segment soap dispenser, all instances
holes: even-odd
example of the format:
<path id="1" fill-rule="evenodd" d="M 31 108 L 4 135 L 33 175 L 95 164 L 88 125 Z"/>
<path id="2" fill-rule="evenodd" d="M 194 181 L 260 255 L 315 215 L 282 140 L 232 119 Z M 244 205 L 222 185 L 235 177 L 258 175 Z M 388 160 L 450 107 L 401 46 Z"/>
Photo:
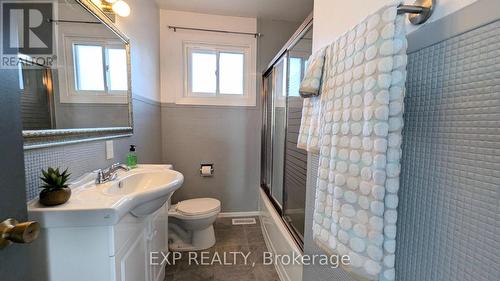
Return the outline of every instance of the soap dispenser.
<path id="1" fill-rule="evenodd" d="M 137 160 L 136 149 L 136 145 L 130 145 L 129 154 L 128 152 L 127 159 L 127 166 L 132 169 L 137 167 Z"/>

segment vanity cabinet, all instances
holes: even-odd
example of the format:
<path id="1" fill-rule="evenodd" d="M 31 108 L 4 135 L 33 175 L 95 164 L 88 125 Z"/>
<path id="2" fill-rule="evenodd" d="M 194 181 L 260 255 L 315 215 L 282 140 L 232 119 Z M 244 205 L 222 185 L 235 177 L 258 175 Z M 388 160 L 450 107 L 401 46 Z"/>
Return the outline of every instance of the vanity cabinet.
<path id="1" fill-rule="evenodd" d="M 145 280 L 149 280 L 153 281 L 155 279 L 148 278 L 147 269 L 148 265 L 147 258 L 148 254 L 147 253 L 146 238 L 145 231 L 143 231 L 134 239 L 132 239 L 131 243 L 115 256 L 116 277 L 115 280 L 126 281 Z"/>
<path id="2" fill-rule="evenodd" d="M 168 203 L 152 214 L 143 218 L 138 218 L 129 214 L 125 215 L 118 224 L 110 226 L 68 227 L 42 229 L 40 238 L 34 245 L 34 280 L 61 281 L 163 281 L 165 274 L 165 265 L 150 265 L 150 252 L 166 251 L 168 247 L 167 229 Z"/>
<path id="3" fill-rule="evenodd" d="M 163 281 L 165 276 L 165 265 L 157 264 L 149 265 L 150 258 L 149 253 L 153 253 L 166 252 L 168 245 L 168 233 L 167 229 L 168 223 L 168 209 L 166 205 L 164 212 L 159 212 L 156 216 L 152 217 L 151 224 L 151 228 L 150 235 L 147 239 L 148 250 L 148 256 L 147 258 L 149 267 L 149 274 L 154 278 L 150 279 L 152 281 Z M 161 254 L 155 256 L 159 256 L 159 259 L 155 259 L 155 262 L 161 263 L 162 258 Z"/>

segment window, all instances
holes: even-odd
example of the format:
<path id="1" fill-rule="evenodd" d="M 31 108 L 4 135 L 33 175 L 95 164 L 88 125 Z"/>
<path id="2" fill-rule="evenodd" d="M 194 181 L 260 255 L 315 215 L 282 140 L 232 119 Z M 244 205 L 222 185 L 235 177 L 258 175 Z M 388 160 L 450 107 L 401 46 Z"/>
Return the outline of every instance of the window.
<path id="1" fill-rule="evenodd" d="M 63 78 L 65 80 L 60 82 L 61 87 L 60 102 L 65 103 L 116 103 L 123 104 L 128 103 L 128 89 L 129 91 L 127 52 L 123 44 L 115 40 L 100 38 L 70 37 L 64 37 L 65 49 L 64 58 L 67 71 Z"/>
<path id="2" fill-rule="evenodd" d="M 240 95 L 244 95 L 245 65 L 245 52 L 232 52 L 217 50 L 201 50 L 190 50 L 189 57 L 189 62 L 188 66 L 190 95 Z"/>
<path id="3" fill-rule="evenodd" d="M 182 99 L 176 103 L 212 105 L 222 105 L 255 106 L 255 87 L 251 84 L 255 82 L 255 78 L 251 77 L 252 69 L 250 46 L 227 46 L 189 43 L 184 45 L 185 75 L 185 93 Z"/>
<path id="4" fill-rule="evenodd" d="M 74 65 L 76 76 L 75 90 L 80 91 L 104 91 L 104 78 L 103 63 L 102 52 L 103 48 L 101 46 L 83 45 L 74 45 Z"/>
<path id="5" fill-rule="evenodd" d="M 217 91 L 217 73 L 217 66 L 216 55 L 215 53 L 211 53 L 193 52 L 191 55 L 191 65 L 190 63 L 191 71 L 191 79 L 190 83 L 192 92 L 196 93 L 207 94 L 215 94 Z"/>
<path id="6" fill-rule="evenodd" d="M 108 81 L 109 85 L 109 89 L 112 91 L 127 91 L 128 89 L 127 61 L 126 50 L 122 48 L 107 48 L 107 61 L 109 77 Z"/>
<path id="7" fill-rule="evenodd" d="M 219 53 L 219 82 L 220 88 L 219 90 L 221 94 L 228 94 L 243 95 L 244 91 L 244 54 L 238 53 Z"/>
<path id="8" fill-rule="evenodd" d="M 126 52 L 124 48 L 109 47 L 101 45 L 79 44 L 74 44 L 73 49 L 74 57 L 75 89 L 78 93 L 88 91 L 112 94 L 122 94 L 127 91 L 127 71 Z"/>

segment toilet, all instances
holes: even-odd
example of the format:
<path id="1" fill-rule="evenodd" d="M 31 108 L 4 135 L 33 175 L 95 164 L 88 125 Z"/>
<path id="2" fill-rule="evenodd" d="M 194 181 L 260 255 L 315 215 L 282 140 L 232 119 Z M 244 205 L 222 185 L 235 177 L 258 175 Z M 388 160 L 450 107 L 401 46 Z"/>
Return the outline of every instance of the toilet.
<path id="1" fill-rule="evenodd" d="M 169 244 L 170 251 L 197 251 L 207 249 L 213 246 L 216 242 L 213 224 L 221 210 L 221 204 L 219 200 L 211 198 L 199 198 L 181 201 L 171 207 L 168 212 L 168 220 L 169 232 L 168 236 Z"/>

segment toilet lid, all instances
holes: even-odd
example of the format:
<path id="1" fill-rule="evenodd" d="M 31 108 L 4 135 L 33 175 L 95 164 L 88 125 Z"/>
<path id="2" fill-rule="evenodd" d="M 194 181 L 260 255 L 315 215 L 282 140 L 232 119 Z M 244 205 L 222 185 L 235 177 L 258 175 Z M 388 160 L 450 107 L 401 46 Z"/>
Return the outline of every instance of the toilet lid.
<path id="1" fill-rule="evenodd" d="M 177 204 L 176 209 L 179 212 L 185 215 L 197 215 L 209 213 L 218 210 L 220 207 L 220 201 L 216 199 L 210 198 L 199 198 L 195 199 L 191 199 L 182 201 Z"/>

